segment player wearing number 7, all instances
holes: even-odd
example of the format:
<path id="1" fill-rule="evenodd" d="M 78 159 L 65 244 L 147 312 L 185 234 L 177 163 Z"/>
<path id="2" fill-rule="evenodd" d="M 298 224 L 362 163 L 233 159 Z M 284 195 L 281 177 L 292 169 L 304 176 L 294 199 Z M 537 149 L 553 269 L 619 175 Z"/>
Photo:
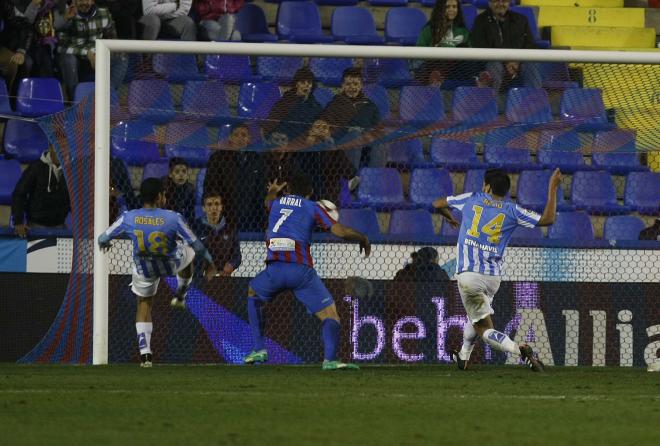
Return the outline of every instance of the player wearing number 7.
<path id="1" fill-rule="evenodd" d="M 110 248 L 112 240 L 125 233 L 131 239 L 133 246 L 133 270 L 131 288 L 138 299 L 136 318 L 136 328 L 142 367 L 151 367 L 152 363 L 151 336 L 153 329 L 151 314 L 153 296 L 156 294 L 160 277 L 177 274 L 178 287 L 172 302 L 173 307 L 184 307 L 185 297 L 192 280 L 192 261 L 196 255 L 204 258 L 207 263 L 206 278 L 210 279 L 216 272 L 211 255 L 187 225 L 180 213 L 162 209 L 165 202 L 161 179 L 150 178 L 143 181 L 141 185 L 141 198 L 143 202 L 143 208 L 124 212 L 98 239 L 99 248 L 105 251 Z"/>
<path id="2" fill-rule="evenodd" d="M 448 208 L 453 208 L 463 213 L 457 245 L 457 278 L 460 295 L 470 323 L 464 326 L 462 347 L 460 351 L 452 351 L 451 355 L 460 370 L 465 370 L 468 366 L 471 353 L 475 342 L 478 337 L 497 350 L 521 356 L 532 371 L 544 371 L 543 363 L 535 356 L 531 347 L 526 344 L 517 345 L 506 335 L 494 329 L 491 316 L 494 312 L 491 305 L 493 298 L 499 287 L 504 251 L 516 226 L 532 227 L 549 225 L 554 222 L 556 214 L 556 197 L 561 178 L 559 169 L 555 170 L 550 178 L 547 201 L 542 215 L 523 208 L 504 198 L 510 189 L 510 179 L 502 169 L 492 169 L 485 172 L 483 192 L 469 193 L 438 199 L 433 204 L 453 227 L 459 227 Z"/>
<path id="3" fill-rule="evenodd" d="M 317 316 L 321 321 L 321 333 L 324 345 L 324 353 L 323 370 L 358 369 L 356 365 L 343 363 L 338 360 L 337 351 L 340 334 L 339 317 L 332 296 L 322 282 L 314 268 L 310 251 L 311 238 L 313 229 L 318 226 L 345 240 L 359 243 L 360 249 L 368 257 L 371 249 L 368 238 L 359 232 L 337 222 L 318 204 L 308 199 L 313 194 L 310 178 L 297 173 L 286 183 L 270 182 L 265 204 L 269 212 L 269 220 L 266 243 L 267 249 L 266 268 L 250 282 L 248 294 L 248 316 L 254 343 L 253 350 L 244 360 L 246 364 L 265 362 L 269 359 L 263 335 L 264 323 L 262 310 L 264 304 L 274 298 L 282 291 L 291 290 L 299 301 L 304 304 L 310 314 Z M 288 185 L 288 193 L 278 198 L 278 194 Z"/>

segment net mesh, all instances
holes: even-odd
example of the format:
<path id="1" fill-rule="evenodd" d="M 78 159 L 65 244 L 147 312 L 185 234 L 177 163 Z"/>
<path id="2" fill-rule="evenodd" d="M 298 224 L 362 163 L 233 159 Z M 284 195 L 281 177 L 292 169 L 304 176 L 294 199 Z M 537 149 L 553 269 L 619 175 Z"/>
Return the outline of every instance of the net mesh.
<path id="1" fill-rule="evenodd" d="M 548 365 L 641 365 L 656 359 L 660 318 L 658 278 L 660 274 L 657 244 L 636 241 L 640 230 L 653 224 L 660 202 L 659 174 L 660 69 L 658 65 L 523 63 L 514 70 L 502 63 L 377 59 L 261 57 L 219 55 L 127 54 L 114 57 L 114 63 L 126 64 L 126 78 L 113 80 L 111 119 L 111 221 L 123 211 L 141 206 L 137 191 L 142 178 L 163 177 L 169 208 L 181 212 L 196 232 L 203 234 L 219 270 L 231 271 L 231 276 L 204 281 L 198 264 L 186 311 L 171 310 L 168 303 L 177 284 L 172 277 L 162 282 L 154 303 L 152 348 L 156 362 L 239 362 L 252 347 L 245 300 L 249 280 L 264 268 L 266 213 L 262 205 L 269 180 L 286 180 L 293 171 L 304 171 L 313 178 L 315 199 L 331 200 L 339 209 L 339 221 L 366 233 L 375 244 L 371 258 L 361 259 L 357 247 L 317 232 L 312 250 L 317 271 L 335 299 L 342 321 L 341 357 L 346 360 L 378 362 L 432 362 L 449 360 L 448 351 L 461 345 L 465 314 L 454 278 L 456 232 L 430 207 L 434 198 L 481 189 L 485 168 L 502 167 L 512 176 L 510 198 L 531 209 L 542 211 L 551 169 L 558 166 L 564 172 L 557 223 L 546 230 L 517 232 L 507 253 L 503 282 L 493 304 L 495 326 L 519 342 L 529 342 Z M 272 363 L 317 363 L 322 357 L 318 323 L 289 292 L 266 305 L 268 347 Z M 118 242 L 108 254 L 111 272 L 110 287 L 109 361 L 137 361 L 134 320 L 136 300 L 129 287 L 133 259 L 129 241 Z M 209 199 L 220 195 L 225 228 L 218 232 L 205 224 L 218 216 Z M 485 362 L 507 362 L 505 356 L 479 344 L 474 357 Z M 67 126 L 66 131 L 84 141 L 80 128 Z M 81 207 L 91 203 L 89 195 L 72 201 Z M 75 220 L 80 225 L 90 225 L 92 220 Z"/>

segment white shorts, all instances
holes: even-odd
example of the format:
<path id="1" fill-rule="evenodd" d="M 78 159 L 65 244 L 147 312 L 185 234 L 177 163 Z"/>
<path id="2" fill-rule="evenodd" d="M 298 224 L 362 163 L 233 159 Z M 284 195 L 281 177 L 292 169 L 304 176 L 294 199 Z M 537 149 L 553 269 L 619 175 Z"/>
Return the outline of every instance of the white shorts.
<path id="1" fill-rule="evenodd" d="M 160 279 L 160 277 L 148 278 L 137 272 L 135 265 L 133 269 L 131 288 L 134 294 L 140 297 L 151 297 L 156 294 Z M 195 259 L 195 252 L 191 246 L 186 244 L 178 247 L 177 259 L 173 259 L 169 261 L 170 269 L 176 273 L 177 273 L 186 268 Z"/>
<path id="2" fill-rule="evenodd" d="M 494 313 L 491 305 L 494 297 L 499 288 L 501 280 L 499 276 L 493 276 L 467 271 L 458 274 L 457 278 L 460 295 L 468 317 L 471 323 L 475 323 Z"/>

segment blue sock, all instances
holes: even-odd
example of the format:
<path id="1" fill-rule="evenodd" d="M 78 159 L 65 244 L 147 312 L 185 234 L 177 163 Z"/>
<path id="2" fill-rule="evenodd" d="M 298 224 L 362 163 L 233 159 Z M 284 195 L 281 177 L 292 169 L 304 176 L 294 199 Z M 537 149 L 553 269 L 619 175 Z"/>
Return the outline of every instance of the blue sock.
<path id="1" fill-rule="evenodd" d="M 340 326 L 339 322 L 330 318 L 323 320 L 321 327 L 322 337 L 324 345 L 324 360 L 334 361 L 337 360 L 337 351 L 339 340 L 340 330 Z"/>
<path id="2" fill-rule="evenodd" d="M 264 325 L 263 316 L 263 302 L 256 298 L 248 297 L 248 314 L 249 322 L 253 338 L 253 347 L 255 351 L 257 351 L 265 349 L 265 344 L 263 334 Z"/>

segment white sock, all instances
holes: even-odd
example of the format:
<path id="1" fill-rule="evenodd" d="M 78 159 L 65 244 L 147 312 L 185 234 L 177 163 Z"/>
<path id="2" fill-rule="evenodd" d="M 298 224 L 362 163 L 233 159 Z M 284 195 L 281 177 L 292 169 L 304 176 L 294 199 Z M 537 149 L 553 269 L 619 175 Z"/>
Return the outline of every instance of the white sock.
<path id="1" fill-rule="evenodd" d="M 136 322 L 136 330 L 137 334 L 138 344 L 140 350 L 140 354 L 151 354 L 152 352 L 150 346 L 151 335 L 153 330 L 153 322 Z"/>
<path id="2" fill-rule="evenodd" d="M 483 334 L 482 339 L 489 345 L 495 349 L 501 351 L 510 353 L 516 355 L 520 355 L 520 350 L 518 345 L 516 344 L 505 334 L 493 329 L 487 329 Z"/>
<path id="3" fill-rule="evenodd" d="M 188 278 L 183 278 L 177 275 L 177 291 L 180 291 L 188 288 L 190 285 L 192 281 L 192 276 Z"/>
<path id="4" fill-rule="evenodd" d="M 474 344 L 478 336 L 472 324 L 468 322 L 464 325 L 463 332 L 463 342 L 462 347 L 459 353 L 460 360 L 469 360 L 474 347 Z"/>

